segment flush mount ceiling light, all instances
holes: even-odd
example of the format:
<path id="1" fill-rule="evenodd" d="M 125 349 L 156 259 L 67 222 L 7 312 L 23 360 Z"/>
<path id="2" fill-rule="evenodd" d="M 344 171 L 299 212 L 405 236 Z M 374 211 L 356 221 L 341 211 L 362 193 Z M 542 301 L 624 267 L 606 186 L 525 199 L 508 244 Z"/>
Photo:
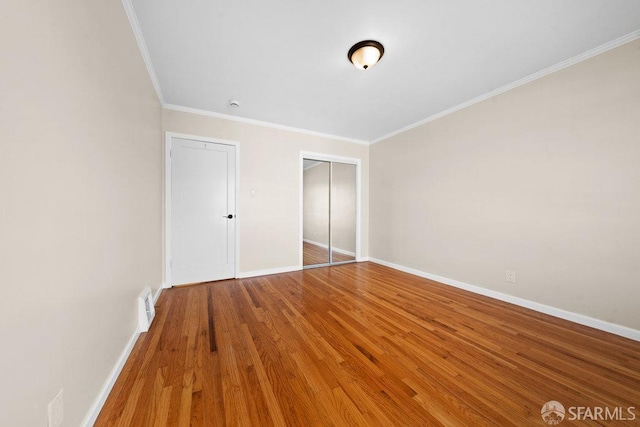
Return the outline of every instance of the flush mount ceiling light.
<path id="1" fill-rule="evenodd" d="M 355 67 L 359 69 L 366 70 L 377 63 L 382 57 L 384 53 L 384 48 L 381 43 L 371 40 L 366 40 L 355 44 L 348 52 L 348 57 Z"/>

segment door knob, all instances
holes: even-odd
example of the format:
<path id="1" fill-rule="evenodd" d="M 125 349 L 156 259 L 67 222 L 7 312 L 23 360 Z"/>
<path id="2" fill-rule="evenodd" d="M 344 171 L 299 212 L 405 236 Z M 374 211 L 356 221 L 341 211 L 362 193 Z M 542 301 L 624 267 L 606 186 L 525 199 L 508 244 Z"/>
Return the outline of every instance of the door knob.
<path id="1" fill-rule="evenodd" d="M 231 214 L 229 214 L 222 217 L 229 219 L 233 219 L 234 216 Z"/>

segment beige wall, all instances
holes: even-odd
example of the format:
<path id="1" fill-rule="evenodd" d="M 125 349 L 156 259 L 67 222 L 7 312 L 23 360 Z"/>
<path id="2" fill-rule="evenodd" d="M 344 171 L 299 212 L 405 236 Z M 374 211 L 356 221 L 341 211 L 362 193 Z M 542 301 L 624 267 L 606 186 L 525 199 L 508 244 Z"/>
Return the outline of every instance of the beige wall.
<path id="1" fill-rule="evenodd" d="M 304 171 L 303 190 L 303 238 L 310 241 L 328 245 L 329 235 L 329 213 L 331 216 L 332 248 L 355 254 L 356 250 L 356 208 L 357 204 L 356 189 L 356 165 L 333 162 L 331 168 L 329 163 L 320 163 Z M 331 198 L 331 214 L 329 210 L 329 198 Z M 329 192 L 329 183 L 331 179 L 331 192 Z"/>
<path id="2" fill-rule="evenodd" d="M 299 256 L 300 246 L 299 212 L 300 208 L 300 152 L 304 151 L 362 159 L 362 207 L 361 218 L 362 240 L 362 256 L 368 256 L 368 161 L 369 146 L 278 129 L 177 111 L 164 109 L 163 114 L 163 130 L 235 141 L 240 143 L 240 180 L 239 184 L 240 268 L 241 273 L 270 269 L 298 266 L 301 261 Z M 255 195 L 251 196 L 251 189 L 255 189 Z"/>
<path id="3" fill-rule="evenodd" d="M 64 387 L 65 426 L 79 426 L 136 326 L 136 297 L 145 285 L 158 289 L 161 279 L 162 140 L 161 135 L 161 110 L 122 6 L 119 0 L 73 0 L 60 2 L 24 1 L 3 2 L 0 35 L 0 269 L 3 278 L 0 318 L 2 389 L 0 393 L 0 426 L 44 426 L 47 422 L 47 403 Z"/>
<path id="4" fill-rule="evenodd" d="M 473 284 L 640 330 L 639 300 L 640 203 L 640 41 L 636 41 L 566 69 L 371 146 L 371 256 L 408 267 Z M 506 269 L 517 271 L 517 285 L 504 282 Z"/>

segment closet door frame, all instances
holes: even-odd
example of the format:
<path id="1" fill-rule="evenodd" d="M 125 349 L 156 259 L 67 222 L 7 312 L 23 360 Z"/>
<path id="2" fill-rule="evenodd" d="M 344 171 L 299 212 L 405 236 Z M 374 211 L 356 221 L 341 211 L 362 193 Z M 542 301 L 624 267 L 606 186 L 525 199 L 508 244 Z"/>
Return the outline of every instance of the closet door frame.
<path id="1" fill-rule="evenodd" d="M 315 152 L 301 151 L 299 161 L 299 234 L 298 238 L 299 244 L 299 268 L 303 270 L 303 207 L 304 167 L 303 163 L 305 159 L 329 162 L 333 162 L 356 165 L 356 253 L 355 262 L 361 262 L 361 198 L 361 159 L 333 155 Z M 335 263 L 332 265 L 338 265 L 343 263 Z M 329 242 L 331 242 L 331 229 Z"/>

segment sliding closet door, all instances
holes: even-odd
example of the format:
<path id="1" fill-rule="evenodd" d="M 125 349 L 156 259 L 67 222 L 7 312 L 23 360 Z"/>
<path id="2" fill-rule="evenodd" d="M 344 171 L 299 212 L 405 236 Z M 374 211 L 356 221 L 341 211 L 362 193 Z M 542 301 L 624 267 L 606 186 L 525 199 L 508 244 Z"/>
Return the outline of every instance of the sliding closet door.
<path id="1" fill-rule="evenodd" d="M 330 260 L 329 254 L 330 234 L 330 192 L 331 166 L 330 162 L 319 161 L 304 159 L 303 166 L 303 266 L 328 264 Z"/>
<path id="2" fill-rule="evenodd" d="M 303 166 L 303 267 L 331 265 L 347 262 L 352 262 L 356 261 L 357 219 L 357 164 L 352 164 L 304 158 Z"/>
<path id="3" fill-rule="evenodd" d="M 332 162 L 331 173 L 330 208 L 331 240 L 331 257 L 332 263 L 337 263 L 349 261 L 354 261 L 356 256 L 356 205 L 357 201 L 356 192 L 356 175 L 357 169 L 356 165 L 336 162 Z"/>

